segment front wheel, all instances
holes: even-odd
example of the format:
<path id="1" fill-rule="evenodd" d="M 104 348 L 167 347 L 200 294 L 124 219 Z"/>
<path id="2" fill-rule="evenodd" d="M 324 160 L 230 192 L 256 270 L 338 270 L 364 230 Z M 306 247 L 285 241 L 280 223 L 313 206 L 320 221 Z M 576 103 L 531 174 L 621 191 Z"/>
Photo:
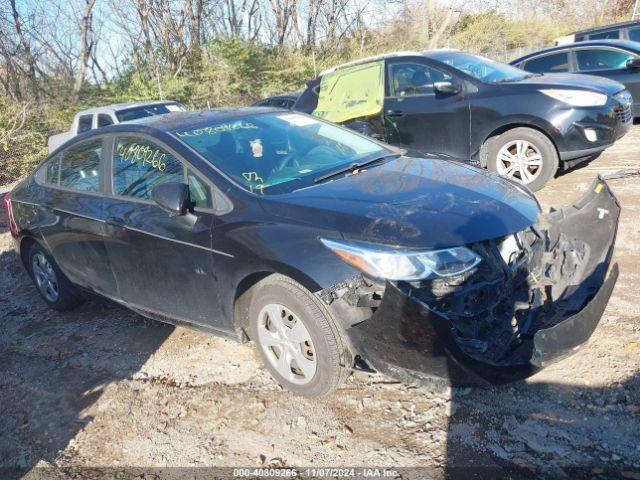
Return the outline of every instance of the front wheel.
<path id="1" fill-rule="evenodd" d="M 250 307 L 250 336 L 255 342 L 263 362 L 274 378 L 285 388 L 304 397 L 317 397 L 325 394 L 342 383 L 348 372 L 345 366 L 345 357 L 347 353 L 339 326 L 332 316 L 316 297 L 301 285 L 289 278 L 281 275 L 271 275 L 255 286 L 256 291 Z"/>
<path id="2" fill-rule="evenodd" d="M 487 141 L 483 147 L 487 156 L 487 168 L 503 176 L 512 178 L 524 184 L 533 191 L 541 189 L 556 173 L 558 166 L 558 155 L 554 145 L 543 133 L 529 128 L 519 127 L 510 130 Z"/>

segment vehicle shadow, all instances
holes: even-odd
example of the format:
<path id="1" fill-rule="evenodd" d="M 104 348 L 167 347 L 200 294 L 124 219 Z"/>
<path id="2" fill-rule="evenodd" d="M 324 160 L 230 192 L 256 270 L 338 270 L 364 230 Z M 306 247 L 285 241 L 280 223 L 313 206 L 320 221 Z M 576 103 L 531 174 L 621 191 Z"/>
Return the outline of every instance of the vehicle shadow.
<path id="1" fill-rule="evenodd" d="M 50 310 L 39 296 L 23 266 L 17 253 L 4 251 L 0 256 L 0 316 L 2 323 L 0 334 L 0 404 L 3 410 L 3 418 L 0 424 L 0 478 L 18 478 L 36 466 L 55 466 L 61 451 L 69 446 L 72 439 L 92 422 L 92 415 L 87 411 L 113 383 L 131 378 L 157 350 L 172 332 L 174 327 L 148 320 L 111 303 L 90 300 L 71 312 L 61 313 Z"/>
<path id="2" fill-rule="evenodd" d="M 590 165 L 594 161 L 598 159 L 605 151 L 592 155 L 585 159 L 567 168 L 563 169 L 558 169 L 555 176 L 556 178 L 564 176 L 572 172 L 581 170 Z"/>
<path id="3" fill-rule="evenodd" d="M 452 411 L 447 430 L 445 478 L 503 478 L 508 471 L 512 478 L 549 478 L 620 478 L 620 473 L 625 472 L 624 478 L 636 478 L 640 476 L 638 465 L 640 454 L 637 449 L 638 409 L 636 401 L 640 392 L 640 377 L 636 375 L 616 384 L 596 387 L 555 382 L 523 381 L 508 385 L 474 389 L 469 392 L 455 389 L 452 400 Z"/>

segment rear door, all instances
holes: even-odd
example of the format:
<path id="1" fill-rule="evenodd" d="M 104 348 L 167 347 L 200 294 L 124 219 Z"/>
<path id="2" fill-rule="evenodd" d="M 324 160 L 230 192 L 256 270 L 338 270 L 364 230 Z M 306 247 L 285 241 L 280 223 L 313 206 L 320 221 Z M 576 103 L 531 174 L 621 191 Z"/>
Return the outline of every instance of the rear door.
<path id="1" fill-rule="evenodd" d="M 640 103 L 640 71 L 630 71 L 626 66 L 628 60 L 638 57 L 638 55 L 624 50 L 605 47 L 586 48 L 576 48 L 574 51 L 576 67 L 576 71 L 579 73 L 601 76 L 623 83 L 631 93 L 636 105 Z"/>
<path id="2" fill-rule="evenodd" d="M 126 134 L 113 137 L 113 151 L 110 157 L 110 176 L 109 195 L 105 201 L 105 213 L 109 236 L 107 251 L 117 279 L 120 299 L 130 306 L 158 315 L 200 324 L 216 326 L 219 316 L 217 279 L 212 267 L 211 231 L 214 215 L 212 208 L 212 187 L 203 175 L 187 167 L 186 163 L 167 147 L 153 138 L 136 134 Z M 151 193 L 154 186 L 169 182 L 189 183 L 192 198 L 195 203 L 195 221 L 191 223 L 184 217 L 175 217 L 164 211 L 152 200 Z"/>
<path id="3" fill-rule="evenodd" d="M 48 212 L 48 219 L 39 227 L 44 239 L 56 262 L 68 278 L 77 285 L 107 295 L 113 295 L 115 291 L 115 281 L 110 268 L 104 242 L 105 228 L 103 217 L 104 211 L 104 200 L 103 196 L 105 156 L 104 141 L 102 137 L 94 137 L 70 146 L 46 162 L 36 174 L 36 181 L 44 186 L 40 203 Z"/>
<path id="4" fill-rule="evenodd" d="M 386 96 L 384 102 L 384 119 L 386 136 L 389 143 L 425 152 L 446 154 L 458 159 L 468 159 L 470 154 L 469 142 L 470 124 L 469 103 L 463 92 L 452 94 L 435 93 L 433 86 L 434 82 L 449 81 L 462 85 L 460 81 L 448 72 L 422 60 L 393 59 L 386 62 Z"/>

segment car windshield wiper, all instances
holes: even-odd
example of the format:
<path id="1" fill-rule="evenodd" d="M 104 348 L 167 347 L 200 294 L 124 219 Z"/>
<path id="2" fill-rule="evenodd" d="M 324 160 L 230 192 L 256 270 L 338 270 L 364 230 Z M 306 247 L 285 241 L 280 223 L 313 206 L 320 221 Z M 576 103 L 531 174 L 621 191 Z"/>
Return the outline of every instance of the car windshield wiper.
<path id="1" fill-rule="evenodd" d="M 352 172 L 359 169 L 372 164 L 377 163 L 392 157 L 397 157 L 401 154 L 389 154 L 384 156 L 375 157 L 369 160 L 361 162 L 354 162 L 344 167 L 342 167 L 336 170 L 315 178 L 313 183 L 318 183 L 338 175 L 345 173 Z"/>

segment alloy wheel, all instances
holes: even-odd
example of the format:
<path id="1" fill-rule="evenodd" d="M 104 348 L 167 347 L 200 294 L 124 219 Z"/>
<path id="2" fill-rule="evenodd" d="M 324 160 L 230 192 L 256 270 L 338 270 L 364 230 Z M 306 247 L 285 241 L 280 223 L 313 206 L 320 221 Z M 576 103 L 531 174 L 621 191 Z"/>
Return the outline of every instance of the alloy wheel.
<path id="1" fill-rule="evenodd" d="M 58 280 L 52 266 L 45 256 L 40 251 L 33 256 L 32 263 L 32 270 L 36 284 L 36 285 L 43 296 L 50 302 L 56 302 L 58 298 L 59 294 Z"/>
<path id="2" fill-rule="evenodd" d="M 258 321 L 258 340 L 269 362 L 281 376 L 289 382 L 301 385 L 308 384 L 313 378 L 317 369 L 317 363 L 316 352 L 309 332 L 300 318 L 288 308 L 279 304 L 267 304 L 260 310 Z"/>
<path id="3" fill-rule="evenodd" d="M 497 154 L 496 169 L 500 175 L 513 178 L 524 184 L 528 184 L 534 181 L 540 174 L 542 170 L 542 156 L 538 148 L 533 144 L 525 140 L 514 140 L 504 145 Z"/>

